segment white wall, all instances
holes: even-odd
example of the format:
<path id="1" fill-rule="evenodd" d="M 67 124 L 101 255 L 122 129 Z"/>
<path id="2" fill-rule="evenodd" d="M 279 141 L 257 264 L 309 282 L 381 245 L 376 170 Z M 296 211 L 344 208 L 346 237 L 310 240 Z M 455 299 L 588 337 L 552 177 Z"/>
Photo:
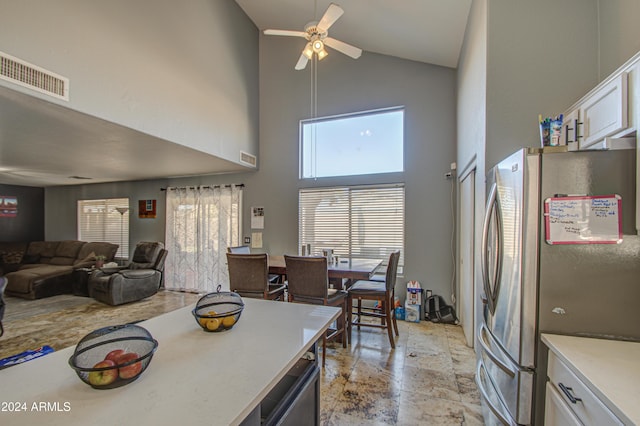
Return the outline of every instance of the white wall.
<path id="1" fill-rule="evenodd" d="M 257 29 L 235 2 L 227 0 L 191 0 L 184 2 L 169 0 L 112 0 L 108 1 L 46 0 L 22 0 L 13 2 L 5 1 L 0 8 L 0 50 L 70 79 L 70 102 L 53 99 L 0 81 L 0 84 L 133 129 L 237 162 L 239 149 L 254 153 L 258 151 L 258 52 Z"/>

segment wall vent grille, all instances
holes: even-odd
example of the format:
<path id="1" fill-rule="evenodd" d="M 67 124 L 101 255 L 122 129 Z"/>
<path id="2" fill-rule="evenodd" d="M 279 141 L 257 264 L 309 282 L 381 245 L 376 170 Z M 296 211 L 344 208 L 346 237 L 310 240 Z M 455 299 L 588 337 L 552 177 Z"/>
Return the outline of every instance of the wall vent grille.
<path id="1" fill-rule="evenodd" d="M 69 100 L 69 79 L 19 59 L 0 51 L 0 79 L 8 81 L 54 97 L 60 99 L 67 101 Z"/>
<path id="2" fill-rule="evenodd" d="M 247 153 L 243 151 L 240 151 L 240 160 L 243 164 L 244 163 L 253 167 L 257 167 L 257 157 L 251 154 Z"/>

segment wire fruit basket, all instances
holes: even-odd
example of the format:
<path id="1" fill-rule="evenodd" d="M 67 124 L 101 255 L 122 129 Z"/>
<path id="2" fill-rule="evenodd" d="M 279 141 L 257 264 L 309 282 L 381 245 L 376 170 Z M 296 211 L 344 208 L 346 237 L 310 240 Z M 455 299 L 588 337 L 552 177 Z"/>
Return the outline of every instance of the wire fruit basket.
<path id="1" fill-rule="evenodd" d="M 192 312 L 199 326 L 204 330 L 208 332 L 218 332 L 231 329 L 238 322 L 244 308 L 244 304 L 240 295 L 234 292 L 224 292 L 220 291 L 220 285 L 217 290 L 219 291 L 207 294 L 200 298 Z"/>
<path id="2" fill-rule="evenodd" d="M 145 328 L 132 324 L 125 324 L 105 327 L 95 330 L 83 337 L 78 343 L 69 361 L 69 365 L 74 369 L 81 380 L 96 389 L 111 389 L 125 385 L 137 379 L 147 368 L 157 347 L 158 343 Z"/>

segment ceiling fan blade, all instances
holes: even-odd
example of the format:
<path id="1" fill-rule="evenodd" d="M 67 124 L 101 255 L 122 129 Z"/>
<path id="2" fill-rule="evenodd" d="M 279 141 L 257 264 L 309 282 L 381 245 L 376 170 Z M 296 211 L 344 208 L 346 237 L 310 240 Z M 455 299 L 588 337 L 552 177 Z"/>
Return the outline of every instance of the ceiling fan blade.
<path id="1" fill-rule="evenodd" d="M 323 41 L 328 46 L 342 53 L 355 59 L 359 58 L 362 54 L 362 50 L 358 48 L 338 40 L 330 37 L 326 37 Z"/>
<path id="2" fill-rule="evenodd" d="M 300 70 L 305 69 L 308 61 L 308 59 L 303 52 L 300 57 L 298 61 L 295 66 L 295 70 Z"/>
<path id="3" fill-rule="evenodd" d="M 344 13 L 344 10 L 339 6 L 333 3 L 331 3 L 323 16 L 319 22 L 316 27 L 322 32 L 327 31 L 332 24 Z"/>
<path id="4" fill-rule="evenodd" d="M 286 30 L 268 29 L 266 29 L 262 32 L 266 35 L 290 36 L 306 37 L 307 33 L 302 31 Z"/>

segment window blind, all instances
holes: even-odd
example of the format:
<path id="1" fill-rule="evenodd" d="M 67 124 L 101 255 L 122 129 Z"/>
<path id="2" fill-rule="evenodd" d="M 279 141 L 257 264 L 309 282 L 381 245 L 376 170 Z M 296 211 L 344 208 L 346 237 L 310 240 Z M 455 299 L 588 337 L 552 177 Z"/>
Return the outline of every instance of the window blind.
<path id="1" fill-rule="evenodd" d="M 78 240 L 90 242 L 108 242 L 120 245 L 115 257 L 122 258 L 129 258 L 129 210 L 121 215 L 116 208 L 129 208 L 129 198 L 116 198 L 111 199 L 78 200 L 78 211 L 77 215 L 78 229 Z"/>
<path id="2" fill-rule="evenodd" d="M 338 187 L 314 189 L 300 189 L 299 194 L 299 245 L 311 244 L 311 253 L 320 254 L 323 248 L 332 248 L 338 256 L 365 259 L 387 260 L 391 252 L 397 249 L 401 250 L 400 264 L 404 265 L 404 224 L 405 196 L 404 185 L 395 185 L 391 186 L 359 187 Z"/>

